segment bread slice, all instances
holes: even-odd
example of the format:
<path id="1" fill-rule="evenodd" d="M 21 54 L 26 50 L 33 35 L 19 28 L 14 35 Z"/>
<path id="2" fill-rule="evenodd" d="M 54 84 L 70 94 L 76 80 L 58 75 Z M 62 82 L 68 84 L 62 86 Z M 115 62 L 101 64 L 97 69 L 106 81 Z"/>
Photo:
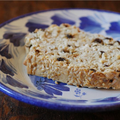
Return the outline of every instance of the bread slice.
<path id="1" fill-rule="evenodd" d="M 78 28 L 74 26 L 72 26 L 68 24 L 62 24 L 59 26 L 55 25 L 51 25 L 51 26 L 45 29 L 37 29 L 33 32 L 28 34 L 25 39 L 25 46 L 27 55 L 24 62 L 24 65 L 26 65 L 28 74 L 29 74 L 46 77 L 57 81 L 66 83 L 72 85 L 87 87 L 91 88 L 95 87 L 100 88 L 104 88 L 108 89 L 110 88 L 115 89 L 119 89 L 120 87 L 120 43 L 119 41 L 115 41 L 111 38 L 105 37 L 101 35 L 97 34 L 91 34 L 84 32 Z"/>

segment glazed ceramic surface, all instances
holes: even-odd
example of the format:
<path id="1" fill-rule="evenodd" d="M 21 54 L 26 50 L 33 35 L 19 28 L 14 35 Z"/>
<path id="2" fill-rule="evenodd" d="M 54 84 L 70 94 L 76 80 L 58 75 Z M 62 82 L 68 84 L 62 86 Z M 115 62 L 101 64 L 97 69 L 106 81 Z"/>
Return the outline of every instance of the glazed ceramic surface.
<path id="1" fill-rule="evenodd" d="M 105 36 L 112 37 L 116 40 L 120 40 L 120 14 L 112 12 L 106 11 L 95 10 L 85 9 L 58 9 L 60 10 L 55 10 L 41 11 L 21 16 L 8 21 L 0 25 L 0 90 L 6 94 L 14 98 L 27 103 L 34 105 L 51 109 L 65 110 L 74 111 L 91 111 L 109 110 L 116 109 L 120 107 L 120 90 L 111 90 L 99 89 L 79 88 L 75 86 L 71 86 L 64 83 L 55 84 L 55 81 L 42 77 L 28 75 L 26 70 L 26 66 L 22 65 L 25 57 L 24 38 L 28 32 L 33 32 L 37 28 L 47 28 L 49 25 L 54 24 L 60 25 L 62 23 L 68 23 L 74 25 L 78 27 L 82 30 L 86 32 L 93 33 L 97 33 L 101 34 Z"/>

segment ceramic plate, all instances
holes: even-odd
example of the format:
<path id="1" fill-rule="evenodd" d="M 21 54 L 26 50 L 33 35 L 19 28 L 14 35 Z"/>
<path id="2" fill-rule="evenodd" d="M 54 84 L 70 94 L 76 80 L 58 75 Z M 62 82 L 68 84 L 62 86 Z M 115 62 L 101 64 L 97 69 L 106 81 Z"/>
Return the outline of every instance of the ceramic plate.
<path id="1" fill-rule="evenodd" d="M 45 28 L 52 24 L 60 25 L 62 23 L 68 23 L 72 25 L 75 25 L 84 31 L 92 33 L 98 33 L 109 37 L 113 37 L 116 40 L 120 40 L 120 14 L 112 12 L 106 11 L 95 10 L 85 9 L 60 9 L 58 10 L 53 10 L 43 11 L 27 14 L 8 21 L 0 25 L 0 90 L 6 94 L 18 100 L 34 105 L 51 109 L 63 110 L 76 111 L 96 111 L 111 110 L 120 108 L 120 90 L 111 90 L 99 89 L 79 88 L 62 83 L 58 84 L 54 84 L 56 83 L 50 79 L 45 78 L 31 75 L 29 76 L 27 75 L 26 68 L 23 63 L 25 56 L 24 43 L 24 39 L 25 35 L 29 32 L 33 32 L 37 28 Z"/>

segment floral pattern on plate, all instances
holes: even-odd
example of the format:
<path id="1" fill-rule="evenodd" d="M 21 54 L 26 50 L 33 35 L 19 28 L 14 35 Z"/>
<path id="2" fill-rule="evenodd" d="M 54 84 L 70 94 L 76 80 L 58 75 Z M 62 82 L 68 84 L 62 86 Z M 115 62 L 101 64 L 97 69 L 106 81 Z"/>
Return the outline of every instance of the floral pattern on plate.
<path id="1" fill-rule="evenodd" d="M 87 32 L 93 33 L 97 33 L 112 37 L 118 40 L 120 39 L 120 16 L 118 13 L 114 13 L 105 11 L 90 10 L 84 9 L 62 9 L 60 10 L 53 10 L 41 12 L 34 13 L 24 16 L 19 17 L 15 19 L 8 21 L 4 24 L 0 24 L 0 34 L 1 32 L 0 39 L 0 90 L 9 95 L 21 101 L 35 105 L 53 109 L 66 110 L 76 110 L 89 111 L 98 109 L 101 110 L 110 108 L 110 106 L 119 105 L 120 103 L 120 97 L 119 90 L 109 90 L 99 89 L 79 88 L 72 86 L 68 85 L 64 83 L 55 84 L 55 81 L 42 77 L 27 75 L 26 68 L 23 63 L 25 56 L 24 43 L 24 39 L 25 35 L 29 32 L 33 32 L 36 28 L 41 29 L 45 28 L 52 24 L 60 25 L 62 23 L 68 23 L 72 25 L 75 25 L 81 29 Z M 86 106 L 87 103 L 87 108 Z"/>
<path id="2" fill-rule="evenodd" d="M 118 21 L 112 22 L 111 21 L 109 30 L 108 30 L 105 32 L 109 35 L 111 35 L 111 37 L 116 38 L 119 40 L 120 40 L 120 20 Z"/>
<path id="3" fill-rule="evenodd" d="M 37 88 L 37 89 L 41 91 L 42 90 L 43 90 L 48 94 L 53 96 L 54 94 L 57 95 L 62 95 L 62 91 L 69 91 L 70 88 L 64 85 L 67 85 L 64 83 L 60 83 L 56 84 L 55 81 L 54 81 L 50 79 L 44 78 L 46 77 L 41 77 L 30 75 L 29 76 L 32 82 Z"/>

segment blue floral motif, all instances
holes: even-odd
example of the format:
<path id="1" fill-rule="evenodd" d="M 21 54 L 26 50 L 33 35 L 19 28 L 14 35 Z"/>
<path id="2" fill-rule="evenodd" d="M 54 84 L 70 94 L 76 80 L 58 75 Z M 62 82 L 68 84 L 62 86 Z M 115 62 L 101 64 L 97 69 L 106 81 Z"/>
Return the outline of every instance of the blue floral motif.
<path id="1" fill-rule="evenodd" d="M 84 95 L 86 95 L 86 93 L 85 92 L 81 92 L 81 89 L 77 88 L 76 89 L 74 92 L 75 92 L 75 96 L 77 97 L 81 97 L 80 98 Z"/>
<path id="2" fill-rule="evenodd" d="M 29 75 L 30 78 L 33 83 L 37 88 L 39 90 L 43 90 L 48 94 L 53 96 L 53 94 L 58 95 L 62 95 L 62 91 L 69 91 L 69 87 L 65 86 L 67 84 L 63 83 L 55 84 L 55 80 L 54 82 L 53 80 L 42 77 L 35 76 Z"/>
<path id="3" fill-rule="evenodd" d="M 5 43 L 4 45 L 0 45 L 0 55 L 6 57 L 8 59 L 12 58 L 12 56 L 8 51 L 9 47 L 8 43 L 7 46 Z"/>
<path id="4" fill-rule="evenodd" d="M 81 21 L 80 28 L 85 31 L 88 32 L 94 33 L 98 33 L 102 31 L 104 28 L 102 28 L 100 23 L 97 21 L 96 20 L 93 16 L 86 16 L 88 17 L 83 17 L 79 18 Z"/>
<path id="5" fill-rule="evenodd" d="M 68 19 L 63 16 L 59 14 L 56 14 L 50 18 L 53 20 L 52 24 L 55 24 L 59 25 L 63 23 L 68 23 L 72 25 L 76 24 L 75 23 L 75 21 Z"/>
<path id="6" fill-rule="evenodd" d="M 13 58 L 13 56 L 10 52 L 9 50 L 10 46 L 10 44 L 5 41 L 7 40 L 11 41 L 9 42 L 11 43 L 16 47 L 24 45 L 23 38 L 25 37 L 26 33 L 15 33 L 7 32 L 3 35 L 3 39 L 1 40 L 0 47 L 0 56 L 6 57 L 7 59 L 6 61 L 3 57 L 0 61 L 0 69 L 3 73 L 8 74 L 12 76 L 14 76 L 15 73 L 16 75 L 16 71 L 11 64 L 9 60 L 9 59 Z"/>
<path id="7" fill-rule="evenodd" d="M 23 45 L 23 41 L 21 45 L 21 40 L 25 37 L 26 33 L 12 33 L 8 32 L 4 34 L 3 37 L 5 39 L 9 39 L 11 43 L 15 44 L 13 45 L 17 47 Z"/>
<path id="8" fill-rule="evenodd" d="M 111 21 L 109 30 L 106 30 L 106 33 L 114 38 L 119 38 L 120 40 L 120 20 L 116 22 L 112 22 Z"/>
<path id="9" fill-rule="evenodd" d="M 15 87 L 23 88 L 27 88 L 29 87 L 17 81 L 13 78 L 11 76 L 7 75 L 6 77 L 7 83 L 8 84 Z"/>
<path id="10" fill-rule="evenodd" d="M 120 97 L 107 97 L 109 98 L 99 99 L 94 101 L 93 99 L 93 102 L 113 102 L 120 101 Z"/>
<path id="11" fill-rule="evenodd" d="M 23 89 L 19 90 L 23 93 L 27 94 L 28 95 L 29 95 L 40 98 L 47 99 L 55 98 L 57 97 L 53 96 L 46 94 L 48 95 L 45 94 L 37 93 L 33 91 L 26 89 L 25 90 Z"/>
<path id="12" fill-rule="evenodd" d="M 30 22 L 30 21 L 26 23 L 26 27 L 28 27 L 28 31 L 31 32 L 32 32 L 36 29 L 41 29 L 39 28 L 43 29 L 48 27 L 48 25 L 38 23 Z"/>
<path id="13" fill-rule="evenodd" d="M 6 62 L 2 59 L 1 58 L 0 65 L 0 69 L 3 73 L 8 74 L 12 76 L 15 74 L 15 71 L 11 69 L 13 68 L 11 66 L 6 64 Z"/>

